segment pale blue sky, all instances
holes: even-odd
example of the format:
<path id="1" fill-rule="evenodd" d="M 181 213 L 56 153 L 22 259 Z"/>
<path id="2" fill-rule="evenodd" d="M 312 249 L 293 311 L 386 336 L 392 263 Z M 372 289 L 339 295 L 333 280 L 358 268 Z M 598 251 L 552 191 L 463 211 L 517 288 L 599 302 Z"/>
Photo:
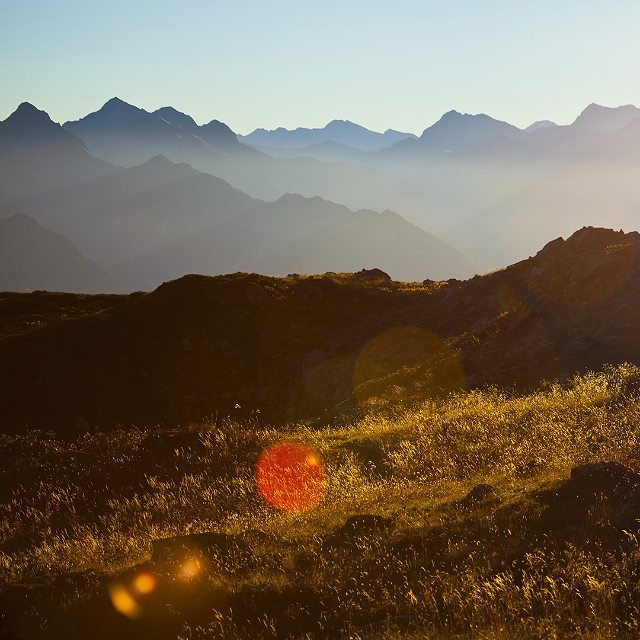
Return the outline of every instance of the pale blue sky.
<path id="1" fill-rule="evenodd" d="M 473 113 L 483 112 L 523 127 L 540 118 L 568 124 L 590 101 L 612 106 L 640 102 L 640 2 L 636 0 L 397 0 L 393 1 L 211 0 L 0 0 L 0 120 L 25 99 L 48 111 L 55 121 L 74 119 L 98 108 L 114 94 L 149 110 L 170 104 L 204 122 L 217 117 L 241 134 L 260 126 L 321 126 L 333 118 L 349 119 L 378 130 L 389 128 L 420 132 L 450 108 Z"/>

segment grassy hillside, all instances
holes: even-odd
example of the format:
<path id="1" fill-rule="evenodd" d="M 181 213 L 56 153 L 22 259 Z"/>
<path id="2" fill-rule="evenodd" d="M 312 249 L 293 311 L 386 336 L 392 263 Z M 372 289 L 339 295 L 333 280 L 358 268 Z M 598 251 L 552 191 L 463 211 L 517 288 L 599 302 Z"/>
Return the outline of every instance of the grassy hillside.
<path id="1" fill-rule="evenodd" d="M 640 421 L 640 369 L 629 364 L 572 378 L 567 384 L 546 383 L 526 394 L 489 389 L 453 393 L 443 398 L 413 403 L 398 390 L 395 399 L 379 398 L 362 418 L 316 429 L 295 424 L 274 428 L 254 417 L 201 423 L 175 430 L 127 428 L 63 441 L 46 432 L 1 436 L 0 492 L 11 497 L 0 509 L 0 532 L 0 631 L 8 638 L 273 638 L 277 637 L 442 638 L 634 638 L 640 621 L 639 560 L 636 535 L 640 506 Z M 267 504 L 258 493 L 254 476 L 262 451 L 283 440 L 308 444 L 326 469 L 327 493 L 317 507 L 305 512 L 281 512 Z M 132 618 L 117 613 L 112 606 L 127 585 L 140 585 Z M 228 535 L 168 543 L 170 551 L 153 540 L 211 531 Z M 601 460 L 619 461 L 622 465 L 578 466 Z"/>

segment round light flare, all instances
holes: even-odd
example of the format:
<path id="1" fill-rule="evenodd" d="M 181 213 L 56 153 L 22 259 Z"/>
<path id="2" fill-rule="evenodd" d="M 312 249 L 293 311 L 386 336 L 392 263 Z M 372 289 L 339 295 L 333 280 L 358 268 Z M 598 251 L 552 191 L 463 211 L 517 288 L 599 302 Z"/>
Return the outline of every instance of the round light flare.
<path id="1" fill-rule="evenodd" d="M 141 617 L 142 613 L 142 608 L 127 589 L 123 585 L 118 583 L 109 586 L 108 590 L 110 599 L 114 608 L 121 614 L 129 618 L 134 619 Z"/>
<path id="2" fill-rule="evenodd" d="M 147 595 L 155 591 L 157 584 L 157 580 L 155 576 L 148 572 L 137 574 L 132 583 L 132 588 L 135 593 L 141 595 Z"/>
<path id="3" fill-rule="evenodd" d="M 325 496 L 328 485 L 326 471 L 320 455 L 312 448 L 304 444 L 293 442 L 285 442 L 271 446 L 262 453 L 256 467 L 256 480 L 260 494 L 271 505 L 284 512 L 302 512 L 307 511 L 318 505 Z"/>
<path id="4" fill-rule="evenodd" d="M 411 371 L 426 366 L 431 375 L 420 379 L 426 391 L 455 391 L 465 387 L 465 375 L 457 355 L 442 338 L 420 328 L 411 326 L 398 326 L 380 333 L 364 345 L 357 358 L 353 370 L 353 386 L 355 399 L 362 405 L 367 405 L 384 396 L 394 386 L 402 388 L 407 382 L 407 377 Z"/>
<path id="5" fill-rule="evenodd" d="M 183 562 L 178 571 L 179 578 L 185 581 L 190 581 L 197 577 L 203 570 L 202 561 L 197 558 L 189 558 L 184 562 Z"/>

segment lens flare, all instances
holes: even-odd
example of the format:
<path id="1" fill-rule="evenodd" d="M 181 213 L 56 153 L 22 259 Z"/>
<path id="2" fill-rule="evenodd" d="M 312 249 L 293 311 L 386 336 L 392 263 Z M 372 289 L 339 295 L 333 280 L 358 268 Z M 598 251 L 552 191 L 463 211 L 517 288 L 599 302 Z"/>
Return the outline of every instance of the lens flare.
<path id="1" fill-rule="evenodd" d="M 257 486 L 262 496 L 267 502 L 281 511 L 290 512 L 304 512 L 316 506 L 324 497 L 328 485 L 325 469 L 319 454 L 309 446 L 293 442 L 285 442 L 273 446 L 265 450 L 259 459 L 256 471 Z"/>
<path id="2" fill-rule="evenodd" d="M 108 591 L 113 606 L 118 612 L 127 617 L 132 619 L 139 618 L 142 614 L 142 608 L 123 585 L 118 583 L 109 586 Z"/>
<path id="3" fill-rule="evenodd" d="M 152 593 L 157 588 L 157 579 L 152 573 L 144 572 L 135 577 L 132 583 L 132 588 L 138 595 L 146 595 Z"/>
<path id="4" fill-rule="evenodd" d="M 157 587 L 157 579 L 155 575 L 149 572 L 141 572 L 133 577 L 127 584 L 127 586 L 119 582 L 108 585 L 108 593 L 113 606 L 118 612 L 125 616 L 133 619 L 141 617 L 143 610 L 139 600 L 155 591 Z"/>
<path id="5" fill-rule="evenodd" d="M 202 563 L 199 559 L 195 558 L 189 558 L 181 565 L 178 574 L 181 579 L 186 581 L 190 581 L 196 577 L 201 573 L 202 569 Z"/>
<path id="6" fill-rule="evenodd" d="M 403 388 L 407 386 L 406 372 L 416 367 L 428 367 L 429 376 L 421 376 L 420 383 L 426 392 L 445 392 L 456 391 L 466 386 L 465 375 L 457 355 L 444 339 L 421 328 L 410 326 L 398 326 L 380 333 L 363 346 L 355 362 L 353 369 L 353 383 L 354 397 L 360 404 L 365 406 L 388 393 L 395 387 Z"/>

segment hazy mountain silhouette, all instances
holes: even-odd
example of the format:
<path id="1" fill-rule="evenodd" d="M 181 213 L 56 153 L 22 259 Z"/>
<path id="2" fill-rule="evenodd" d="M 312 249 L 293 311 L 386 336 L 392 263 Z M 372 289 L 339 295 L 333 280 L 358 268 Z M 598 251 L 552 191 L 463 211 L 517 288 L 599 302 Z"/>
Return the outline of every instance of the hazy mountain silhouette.
<path id="1" fill-rule="evenodd" d="M 192 117 L 180 112 L 172 107 L 164 107 L 152 112 L 172 125 L 179 127 L 199 137 L 206 143 L 215 147 L 230 148 L 234 151 L 239 152 L 245 148 L 238 143 L 237 135 L 225 124 L 215 119 L 204 125 L 200 126 L 196 124 Z"/>
<path id="2" fill-rule="evenodd" d="M 215 274 L 239 270 L 283 274 L 295 271 L 354 269 L 375 266 L 388 270 L 397 278 L 422 280 L 428 278 L 469 276 L 475 271 L 465 258 L 433 236 L 394 214 L 369 211 L 353 212 L 345 207 L 316 197 L 286 196 L 273 203 L 254 199 L 214 176 L 200 172 L 185 164 L 176 164 L 160 155 L 139 166 L 116 170 L 105 176 L 30 200 L 30 212 L 50 228 L 62 234 L 78 245 L 84 253 L 112 270 L 128 288 L 148 288 L 189 272 Z"/>
<path id="3" fill-rule="evenodd" d="M 113 169 L 106 163 L 91 156 L 88 152 L 83 142 L 52 121 L 47 113 L 26 102 L 20 105 L 8 118 L 0 123 L 0 190 L 8 198 L 18 200 L 25 197 L 106 174 Z"/>
<path id="4" fill-rule="evenodd" d="M 375 151 L 391 146 L 400 140 L 417 137 L 413 134 L 401 132 L 389 129 L 382 133 L 375 132 L 347 120 L 333 120 L 322 128 L 298 128 L 294 130 L 290 130 L 280 127 L 274 130 L 257 129 L 245 136 L 239 136 L 240 140 L 246 144 L 266 150 L 289 149 L 305 149 L 319 144 L 331 142 L 362 151 Z"/>
<path id="5" fill-rule="evenodd" d="M 549 128 L 558 126 L 557 124 L 551 121 L 547 120 L 541 120 L 535 122 L 528 126 L 525 130 L 527 132 L 532 132 L 537 130 Z"/>
<path id="6" fill-rule="evenodd" d="M 501 137 L 520 139 L 525 135 L 521 129 L 502 121 L 496 120 L 484 114 L 464 114 L 454 110 L 446 113 L 434 124 L 426 129 L 417 140 L 404 140 L 396 143 L 388 152 L 394 154 L 412 152 L 449 152 L 464 149 L 480 141 Z"/>
<path id="7" fill-rule="evenodd" d="M 343 206 L 318 198 L 305 198 L 296 194 L 288 194 L 273 203 L 258 202 L 252 209 L 225 218 L 188 236 L 140 256 L 120 266 L 116 273 L 135 288 L 149 288 L 183 273 L 200 273 L 211 274 L 238 271 L 248 271 L 277 275 L 292 273 L 315 273 L 327 271 L 354 271 L 363 268 L 379 267 L 401 280 L 421 280 L 425 278 L 467 277 L 476 271 L 462 255 L 430 234 L 414 226 L 393 212 L 352 211 Z"/>
<path id="8" fill-rule="evenodd" d="M 628 125 L 634 120 L 640 118 L 640 109 L 632 105 L 621 106 L 614 108 L 606 107 L 592 103 L 585 109 L 571 125 L 575 129 L 579 129 L 592 132 L 601 133 L 605 133 L 619 131 Z"/>
<path id="9" fill-rule="evenodd" d="M 33 211 L 50 226 L 76 242 L 86 253 L 103 264 L 112 266 L 196 232 L 227 217 L 237 215 L 257 206 L 259 202 L 214 176 L 197 171 L 187 164 L 176 164 L 159 154 L 142 165 L 117 171 L 103 178 L 88 182 L 73 189 L 60 190 L 44 199 L 33 202 Z"/>
<path id="10" fill-rule="evenodd" d="M 118 98 L 112 98 L 99 110 L 77 121 L 64 123 L 64 128 L 82 139 L 91 153 L 114 164 L 122 166 L 131 166 L 142 163 L 160 153 L 169 154 L 175 161 L 186 161 L 194 157 L 207 158 L 219 154 L 219 150 L 205 142 L 202 138 L 182 126 L 186 120 L 183 113 L 179 119 L 174 112 L 171 119 L 182 123 L 177 125 L 155 113 L 150 113 Z"/>
<path id="11" fill-rule="evenodd" d="M 121 290 L 119 283 L 103 269 L 83 256 L 73 243 L 62 236 L 45 229 L 34 219 L 23 214 L 17 214 L 8 218 L 0 219 L 0 291 L 40 290 L 97 293 L 107 291 L 115 292 Z"/>
<path id="12" fill-rule="evenodd" d="M 465 254 L 482 269 L 499 267 L 529 255 L 548 233 L 563 234 L 582 224 L 604 224 L 634 228 L 632 213 L 638 204 L 634 164 L 640 160 L 640 131 L 635 106 L 616 109 L 589 106 L 571 126 L 538 126 L 525 131 L 484 115 L 473 116 L 451 111 L 425 130 L 419 140 L 403 140 L 379 152 L 360 151 L 327 141 L 308 149 L 273 151 L 299 157 L 273 158 L 233 140 L 234 133 L 215 121 L 200 128 L 188 115 L 168 106 L 153 114 L 116 100 L 104 107 L 97 123 L 91 124 L 92 115 L 80 121 L 90 128 L 81 135 L 95 135 L 104 158 L 124 157 L 144 164 L 160 151 L 175 161 L 185 161 L 200 171 L 215 175 L 237 188 L 263 200 L 276 200 L 289 191 L 340 203 L 352 210 L 397 211 L 408 221 L 426 229 Z M 127 207 L 136 212 L 140 223 L 128 240 L 119 241 L 120 227 L 114 222 L 102 239 L 92 241 L 95 254 L 84 243 L 91 235 L 91 216 L 84 222 L 58 227 L 59 221 L 84 218 L 82 208 L 90 208 L 91 189 L 78 190 L 77 207 L 72 196 L 50 198 L 51 221 L 46 224 L 76 242 L 81 249 L 107 267 L 159 250 L 220 221 L 221 212 L 208 223 L 204 196 L 177 195 L 173 200 L 167 188 L 155 201 L 164 200 L 186 212 L 183 224 L 167 205 L 154 205 L 145 214 L 141 194 L 132 205 L 123 203 L 114 218 L 127 221 Z M 20 210 L 46 217 L 43 197 L 35 204 L 0 182 L 0 192 L 19 203 L 21 208 L 1 209 L 6 215 Z M 37 189 L 39 180 L 29 179 L 22 184 Z M 50 163 L 58 170 L 65 167 L 65 160 Z M 313 154 L 331 162 L 300 156 Z M 166 209 L 154 219 L 156 206 Z M 100 211 L 102 199 L 97 198 L 95 209 Z M 174 220 L 162 227 L 160 220 Z M 140 245 L 135 255 L 128 250 Z M 104 209 L 99 217 L 109 217 Z"/>
<path id="13" fill-rule="evenodd" d="M 166 107 L 153 114 L 113 97 L 98 111 L 75 122 L 67 122 L 64 126 L 82 139 L 93 155 L 125 168 L 141 164 L 161 153 L 175 162 L 185 162 L 197 169 L 217 176 L 251 195 L 265 199 L 274 199 L 291 190 L 307 195 L 321 195 L 339 201 L 344 196 L 385 181 L 382 172 L 358 167 L 323 163 L 313 158 L 295 159 L 277 159 L 234 140 L 235 134 L 224 124 L 214 120 L 203 126 L 194 125 L 193 119 L 171 107 Z"/>
<path id="14" fill-rule="evenodd" d="M 417 279 L 471 275 L 474 269 L 460 254 L 400 217 L 368 211 L 354 213 L 345 207 L 323 200 L 297 197 L 293 211 L 287 197 L 271 204 L 251 198 L 224 181 L 158 154 L 140 165 L 123 169 L 99 162 L 106 174 L 77 184 L 23 197 L 20 203 L 47 226 L 77 244 L 86 255 L 125 276 L 127 286 L 155 286 L 164 279 L 177 277 L 188 271 L 215 273 L 236 270 L 264 270 L 277 274 L 298 270 L 358 269 L 367 266 L 381 266 L 398 278 Z M 93 130 L 106 156 L 118 161 L 120 152 L 145 155 L 158 146 L 184 150 L 184 144 L 207 155 L 214 150 L 201 136 L 230 136 L 223 125 L 214 121 L 199 128 L 190 117 L 171 108 L 160 109 L 160 115 L 151 114 L 114 98 L 98 112 L 79 122 Z M 249 149 L 249 157 L 266 158 L 265 173 L 275 166 L 273 175 L 298 172 L 298 181 L 309 181 L 309 188 L 313 193 L 313 183 L 323 177 L 322 164 L 314 160 L 274 160 Z M 58 137 L 87 158 L 90 167 L 92 159 L 79 140 L 38 111 L 38 121 L 45 121 Z M 64 168 L 67 160 L 64 148 L 60 153 L 50 153 L 52 165 Z M 353 170 L 347 167 L 336 170 L 345 185 L 352 183 Z M 26 168 L 26 182 L 38 183 L 38 175 Z M 260 167 L 247 162 L 244 170 L 259 172 Z M 5 213 L 16 212 L 8 195 Z M 6 162 L 11 163 L 11 151 L 7 146 Z M 311 170 L 320 166 L 320 176 Z M 187 129 L 203 134 L 198 137 Z"/>

